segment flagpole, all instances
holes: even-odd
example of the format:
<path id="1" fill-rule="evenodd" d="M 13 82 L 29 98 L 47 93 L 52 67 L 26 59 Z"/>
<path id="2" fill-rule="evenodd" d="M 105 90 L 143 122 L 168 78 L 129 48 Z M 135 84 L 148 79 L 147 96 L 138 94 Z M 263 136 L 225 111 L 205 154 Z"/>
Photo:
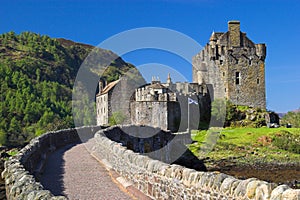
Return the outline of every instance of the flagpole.
<path id="1" fill-rule="evenodd" d="M 189 134 L 190 132 L 190 104 L 194 104 L 199 105 L 197 104 L 199 103 L 194 100 L 188 97 L 188 120 L 187 125 L 188 123 L 187 128 Z"/>
<path id="2" fill-rule="evenodd" d="M 190 125 L 190 118 L 189 120 L 190 116 L 189 115 L 190 107 L 189 98 L 187 102 L 188 104 L 188 126 L 187 129 L 189 134 L 190 130 L 189 127 Z"/>

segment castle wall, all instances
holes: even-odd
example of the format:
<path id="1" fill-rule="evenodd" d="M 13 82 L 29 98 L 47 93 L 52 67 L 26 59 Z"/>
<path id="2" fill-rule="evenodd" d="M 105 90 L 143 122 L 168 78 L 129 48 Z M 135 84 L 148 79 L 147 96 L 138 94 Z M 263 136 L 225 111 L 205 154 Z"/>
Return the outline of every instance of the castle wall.
<path id="1" fill-rule="evenodd" d="M 167 102 L 167 122 L 168 126 L 167 130 L 169 130 L 173 132 L 177 132 L 179 130 L 181 118 L 181 111 L 180 106 L 178 102 Z"/>
<path id="2" fill-rule="evenodd" d="M 172 101 L 174 102 L 168 101 L 139 101 L 135 102 L 131 102 L 130 106 L 131 108 L 131 123 L 137 125 L 145 125 L 149 126 L 158 127 L 164 130 L 169 130 L 173 132 L 177 132 L 180 124 L 181 114 L 180 106 L 178 102 Z"/>
<path id="3" fill-rule="evenodd" d="M 119 113 L 124 119 L 125 120 L 121 123 L 124 124 L 129 124 L 131 123 L 130 116 L 130 99 L 133 94 L 134 94 L 135 90 L 139 85 L 136 85 L 136 81 L 135 83 L 134 80 L 130 80 L 126 78 L 121 78 L 119 83 L 114 87 L 112 92 L 110 92 L 110 116 L 111 116 L 115 113 Z"/>
<path id="4" fill-rule="evenodd" d="M 238 59 L 239 64 L 235 64 L 229 65 L 228 70 L 228 99 L 233 103 L 239 105 L 245 105 L 253 107 L 266 108 L 265 95 L 265 79 L 264 62 L 263 62 L 257 58 L 252 59 L 253 64 L 249 66 L 249 60 L 242 57 Z M 239 84 L 236 83 L 237 80 L 236 73 L 240 73 Z"/>
<path id="5" fill-rule="evenodd" d="M 108 93 L 96 96 L 96 100 L 97 120 L 97 125 L 108 125 L 109 121 L 107 120 L 109 119 L 108 116 L 109 109 L 108 108 L 108 94 L 106 94 Z"/>
<path id="6" fill-rule="evenodd" d="M 134 93 L 136 88 L 145 82 L 139 78 L 137 79 L 132 79 L 125 77 L 118 80 L 118 81 L 110 90 L 103 94 L 98 94 L 96 97 L 97 120 L 97 125 L 105 125 L 103 126 L 109 125 L 111 117 L 115 115 L 122 117 L 123 121 L 118 123 L 127 124 L 131 123 L 130 116 L 130 104 L 131 98 Z"/>
<path id="7" fill-rule="evenodd" d="M 144 125 L 156 127 L 160 127 L 161 129 L 168 130 L 168 104 L 167 102 L 151 101 L 140 101 L 138 102 L 131 102 L 130 106 L 131 108 L 131 120 L 132 124 L 140 125 Z"/>

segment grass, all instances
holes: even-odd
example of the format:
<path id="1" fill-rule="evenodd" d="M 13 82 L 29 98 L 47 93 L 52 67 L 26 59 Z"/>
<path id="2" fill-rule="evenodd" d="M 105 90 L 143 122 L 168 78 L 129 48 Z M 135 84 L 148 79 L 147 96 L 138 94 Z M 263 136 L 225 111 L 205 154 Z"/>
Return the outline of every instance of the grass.
<path id="1" fill-rule="evenodd" d="M 209 158 L 208 160 L 216 161 L 223 160 L 232 160 L 236 163 L 245 163 L 249 164 L 256 163 L 280 163 L 284 164 L 291 163 L 300 163 L 300 154 L 285 150 L 280 148 L 274 144 L 274 139 L 286 133 L 287 130 L 298 138 L 300 138 L 300 128 L 284 128 L 284 127 L 273 129 L 264 127 L 262 128 L 226 128 L 221 130 L 197 131 L 192 131 L 192 138 L 195 142 L 189 146 L 189 149 L 197 156 L 201 159 Z M 216 140 L 216 144 L 214 145 L 214 140 Z"/>
<path id="2" fill-rule="evenodd" d="M 13 149 L 8 152 L 7 153 L 11 156 L 15 156 L 18 152 L 18 150 L 17 149 Z"/>

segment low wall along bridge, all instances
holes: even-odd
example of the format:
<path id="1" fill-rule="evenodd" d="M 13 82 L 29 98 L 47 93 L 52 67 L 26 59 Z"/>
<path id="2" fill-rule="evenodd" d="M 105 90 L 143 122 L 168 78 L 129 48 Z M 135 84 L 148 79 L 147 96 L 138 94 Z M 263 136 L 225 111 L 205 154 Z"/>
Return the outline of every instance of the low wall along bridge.
<path id="1" fill-rule="evenodd" d="M 300 199 L 300 190 L 292 189 L 285 185 L 278 185 L 253 178 L 240 180 L 228 175 L 216 172 L 204 172 L 205 166 L 187 153 L 171 164 L 167 164 L 169 159 L 173 159 L 167 154 L 158 153 L 150 154 L 168 144 L 175 137 L 171 132 L 160 131 L 152 137 L 146 138 L 138 138 L 125 133 L 129 131 L 137 130 L 137 126 L 125 126 L 119 127 L 115 126 L 104 129 L 97 127 L 84 127 L 50 132 L 34 139 L 15 156 L 10 158 L 5 164 L 5 169 L 2 173 L 6 186 L 6 195 L 8 200 L 25 199 L 31 200 L 42 199 L 60 200 L 69 199 L 87 199 L 91 200 L 112 199 L 211 199 L 219 200 L 224 199 L 266 199 L 275 200 Z M 150 127 L 143 127 L 139 132 L 147 132 Z M 184 133 L 179 139 L 183 140 L 188 139 Z M 90 136 L 83 139 L 79 134 Z"/>

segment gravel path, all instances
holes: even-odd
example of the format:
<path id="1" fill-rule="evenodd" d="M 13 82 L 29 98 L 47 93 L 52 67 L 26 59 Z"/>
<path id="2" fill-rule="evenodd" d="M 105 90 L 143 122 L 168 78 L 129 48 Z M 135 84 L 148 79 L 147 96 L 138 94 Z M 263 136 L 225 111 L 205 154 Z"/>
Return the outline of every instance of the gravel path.
<path id="1" fill-rule="evenodd" d="M 54 194 L 67 196 L 71 200 L 131 200 L 130 196 L 119 188 L 117 184 L 113 182 L 107 170 L 97 161 L 92 157 L 86 149 L 84 144 L 72 144 L 74 145 L 69 145 L 57 150 L 50 155 L 46 165 L 44 173 L 41 179 L 41 182 L 46 189 L 50 190 Z"/>

